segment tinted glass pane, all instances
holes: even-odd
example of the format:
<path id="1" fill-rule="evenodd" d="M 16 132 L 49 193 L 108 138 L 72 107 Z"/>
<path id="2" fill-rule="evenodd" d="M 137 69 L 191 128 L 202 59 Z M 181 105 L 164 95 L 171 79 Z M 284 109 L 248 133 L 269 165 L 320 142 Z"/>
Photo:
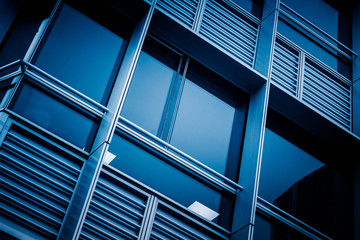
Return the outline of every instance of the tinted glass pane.
<path id="1" fill-rule="evenodd" d="M 28 85 L 23 85 L 19 95 L 16 99 L 12 106 L 12 110 L 33 122 L 55 134 L 76 145 L 82 149 L 89 150 L 93 136 L 93 130 L 95 130 L 97 125 L 91 120 L 74 110 L 68 107 L 38 90 Z"/>
<path id="2" fill-rule="evenodd" d="M 336 39 L 338 38 L 338 11 L 322 0 L 304 0 L 300 1 L 296 0 L 282 0 L 285 4 L 310 21 L 329 34 Z"/>
<path id="3" fill-rule="evenodd" d="M 254 230 L 254 235 L 253 239 L 256 240 L 307 240 L 311 238 L 309 238 L 303 235 L 298 232 L 278 223 L 268 221 L 265 219 L 257 215 L 256 218 Z"/>
<path id="4" fill-rule="evenodd" d="M 148 131 L 156 135 L 158 133 L 159 127 L 167 97 L 172 80 L 176 77 L 176 72 L 174 70 L 155 58 L 144 52 L 142 52 L 139 59 L 125 102 L 121 115 Z"/>
<path id="5" fill-rule="evenodd" d="M 225 174 L 226 165 L 232 128 L 235 111 L 233 107 L 223 101 L 200 87 L 191 81 L 186 80 L 182 94 L 180 103 L 170 143 L 185 152 L 189 154 L 220 173 Z"/>
<path id="6" fill-rule="evenodd" d="M 109 164 L 160 192 L 173 199 L 186 207 L 197 201 L 211 209 L 219 213 L 221 208 L 221 203 L 226 201 L 222 198 L 221 194 L 213 190 L 166 163 L 153 155 L 130 142 L 119 136 L 114 135 L 109 150 L 112 153 L 116 155 L 116 158 Z M 233 203 L 231 200 L 227 200 L 228 205 L 222 208 L 227 210 L 220 213 L 221 218 L 222 216 L 229 217 Z M 213 221 L 219 221 L 219 217 Z"/>
<path id="7" fill-rule="evenodd" d="M 270 202 L 327 235 L 332 237 L 338 234 L 343 234 L 344 230 L 349 231 L 349 227 L 342 223 L 347 220 L 352 216 L 349 211 L 351 199 L 351 189 L 350 178 L 344 173 L 338 171 L 325 164 L 314 157 L 288 141 L 282 137 L 267 129 L 265 135 L 265 139 L 260 177 L 259 196 Z M 345 201 L 348 204 L 344 205 Z"/>
<path id="8" fill-rule="evenodd" d="M 111 75 L 121 47 L 123 43 L 123 39 L 98 24 L 79 12 L 67 5 L 63 5 L 61 10 L 39 54 L 36 59 L 36 65 L 62 81 L 93 99 L 104 104 L 108 98 L 106 91 L 109 86 L 109 79 Z"/>

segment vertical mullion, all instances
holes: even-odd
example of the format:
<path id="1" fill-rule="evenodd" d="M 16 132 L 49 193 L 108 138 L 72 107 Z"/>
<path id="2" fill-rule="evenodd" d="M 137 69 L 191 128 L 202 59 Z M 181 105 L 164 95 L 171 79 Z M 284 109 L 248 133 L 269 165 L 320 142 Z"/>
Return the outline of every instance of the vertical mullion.
<path id="1" fill-rule="evenodd" d="M 167 137 L 167 130 L 168 120 L 169 116 L 173 116 L 170 113 L 172 112 L 173 104 L 173 99 L 177 97 L 178 91 L 178 87 L 180 81 L 181 83 L 181 79 L 179 82 L 179 76 L 181 76 L 181 72 L 183 68 L 184 57 L 182 56 L 180 59 L 175 78 L 172 80 L 169 92 L 167 97 L 162 116 L 158 132 L 158 137 L 166 141 Z"/>
<path id="2" fill-rule="evenodd" d="M 196 32 L 199 32 L 202 20 L 204 13 L 205 8 L 207 0 L 199 0 L 197 8 L 195 15 L 193 24 L 192 29 L 193 30 Z"/>
<path id="3" fill-rule="evenodd" d="M 171 106 L 168 113 L 170 117 L 167 121 L 165 126 L 165 129 L 163 137 L 165 141 L 169 143 L 170 142 L 173 129 L 179 105 L 180 105 L 180 101 L 185 82 L 187 72 L 190 59 L 188 56 L 184 64 L 181 81 L 178 81 L 178 83 L 175 90 L 175 94 L 173 98 L 172 99 Z"/>
<path id="4" fill-rule="evenodd" d="M 103 160 L 108 149 L 109 143 L 115 131 L 118 120 L 128 87 L 136 66 L 146 34 L 148 30 L 156 2 L 155 0 L 143 17 L 137 24 L 131 36 L 123 58 L 121 66 L 116 78 L 107 106 L 109 110 L 102 119 L 95 138 L 89 159 L 85 163 L 82 170 L 70 203 L 68 208 L 58 235 L 58 239 L 75 239 L 79 238 L 91 200 L 93 194 L 102 169 Z"/>
<path id="5" fill-rule="evenodd" d="M 48 29 L 53 22 L 56 14 L 57 16 L 60 8 L 61 11 L 61 6 L 59 5 L 63 4 L 61 0 L 58 0 L 55 5 L 51 14 L 49 18 L 45 19 L 41 24 L 39 28 L 39 30 L 36 34 L 31 44 L 24 57 L 24 61 L 30 62 L 33 58 L 43 39 L 45 35 L 48 31 Z"/>
<path id="6" fill-rule="evenodd" d="M 300 99 L 302 99 L 303 91 L 304 80 L 305 62 L 305 53 L 302 51 L 299 52 L 298 72 L 297 83 L 297 87 L 296 96 Z"/>
<path id="7" fill-rule="evenodd" d="M 140 231 L 138 238 L 140 240 L 145 240 L 150 239 L 151 232 L 155 217 L 157 209 L 158 203 L 158 198 L 154 196 L 150 196 L 147 203 L 143 219 L 141 226 Z"/>

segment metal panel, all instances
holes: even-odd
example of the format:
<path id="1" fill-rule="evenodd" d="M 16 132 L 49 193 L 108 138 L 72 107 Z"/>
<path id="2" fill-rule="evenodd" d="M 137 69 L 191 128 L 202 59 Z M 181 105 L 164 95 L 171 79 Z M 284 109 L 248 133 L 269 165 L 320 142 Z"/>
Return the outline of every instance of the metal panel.
<path id="1" fill-rule="evenodd" d="M 295 96 L 297 91 L 298 80 L 299 59 L 299 55 L 294 54 L 283 46 L 276 42 L 275 44 L 274 53 L 272 68 L 271 80 L 287 90 L 291 94 Z"/>
<path id="2" fill-rule="evenodd" d="M 258 32 L 258 27 L 256 23 L 250 24 L 239 16 L 243 15 L 239 12 L 236 14 L 213 0 L 209 0 L 206 4 L 204 14 L 200 28 L 200 34 L 206 37 L 234 56 L 245 62 L 248 65 L 252 67 L 253 65 L 256 47 Z M 250 23 L 251 19 L 247 19 Z"/>
<path id="3" fill-rule="evenodd" d="M 86 216 L 80 237 L 80 239 L 137 239 L 138 237 L 143 219 L 146 206 L 147 196 L 139 193 L 123 184 L 121 179 L 106 171 L 103 171 L 100 176 Z"/>
<path id="4" fill-rule="evenodd" d="M 176 20 L 190 28 L 192 28 L 196 13 L 198 4 L 198 0 L 158 0 L 157 3 L 157 8 L 159 9 L 168 15 L 175 18 Z"/>
<path id="5" fill-rule="evenodd" d="M 23 130 L 13 128 L 8 133 L 0 149 L 0 160 L 1 176 L 0 180 L 1 188 L 0 196 L 1 202 L 1 219 L 5 219 L 10 224 L 18 225 L 18 231 L 26 230 L 31 236 L 37 239 L 55 239 L 60 228 L 80 173 L 83 161 L 70 155 L 30 133 Z"/>
<path id="6" fill-rule="evenodd" d="M 303 95 L 303 100 L 311 105 L 317 109 L 328 117 L 347 129 L 350 129 L 351 121 L 351 90 L 350 85 L 348 85 L 336 76 L 328 72 L 324 73 L 325 69 L 322 69 L 322 71 L 308 62 L 306 62 L 304 72 Z"/>

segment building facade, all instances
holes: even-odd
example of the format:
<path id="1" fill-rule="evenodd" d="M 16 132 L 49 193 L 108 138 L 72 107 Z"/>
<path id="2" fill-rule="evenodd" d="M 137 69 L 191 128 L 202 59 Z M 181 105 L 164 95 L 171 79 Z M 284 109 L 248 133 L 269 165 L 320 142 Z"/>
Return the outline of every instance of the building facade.
<path id="1" fill-rule="evenodd" d="M 0 0 L 0 130 L 1 190 L 0 239 L 244 239 L 265 240 L 292 239 L 360 239 L 360 59 L 360 3 L 330 0 L 113 0 L 35 0 Z"/>

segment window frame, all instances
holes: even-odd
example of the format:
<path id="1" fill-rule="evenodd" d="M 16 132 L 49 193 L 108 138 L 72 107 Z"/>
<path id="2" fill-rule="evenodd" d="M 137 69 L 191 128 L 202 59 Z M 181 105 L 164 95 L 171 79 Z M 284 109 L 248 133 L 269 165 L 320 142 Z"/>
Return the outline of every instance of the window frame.
<path id="1" fill-rule="evenodd" d="M 190 156 L 186 153 L 171 145 L 170 142 L 174 125 L 176 121 L 176 115 L 180 104 L 182 91 L 185 81 L 190 81 L 207 92 L 211 94 L 233 107 L 235 110 L 226 161 L 226 168 L 224 174 L 216 172 L 216 175 L 223 175 L 226 181 L 237 182 L 240 170 L 242 146 L 245 133 L 248 106 L 249 102 L 249 98 L 247 94 L 221 76 L 202 65 L 195 60 L 175 49 L 169 44 L 159 39 L 149 33 L 142 50 L 149 54 L 154 50 L 149 50 L 154 44 L 159 46 L 167 51 L 178 55 L 179 58 L 176 70 L 176 76 L 172 81 L 167 97 L 165 106 L 162 115 L 159 129 L 155 137 L 161 140 L 161 144 L 165 143 L 171 146 L 170 149 L 178 155 L 186 159 L 191 159 L 190 162 L 195 163 L 195 165 L 210 171 L 211 172 L 215 171 L 200 161 Z M 186 79 L 191 70 L 192 66 L 199 72 L 198 68 L 201 68 L 201 73 L 206 72 L 207 76 L 196 76 L 204 79 Z M 120 122 L 126 124 L 124 119 L 131 122 L 120 114 Z M 139 126 L 143 133 L 148 131 Z M 209 75 L 215 78 L 205 78 Z M 145 43 L 150 42 L 148 47 Z"/>

